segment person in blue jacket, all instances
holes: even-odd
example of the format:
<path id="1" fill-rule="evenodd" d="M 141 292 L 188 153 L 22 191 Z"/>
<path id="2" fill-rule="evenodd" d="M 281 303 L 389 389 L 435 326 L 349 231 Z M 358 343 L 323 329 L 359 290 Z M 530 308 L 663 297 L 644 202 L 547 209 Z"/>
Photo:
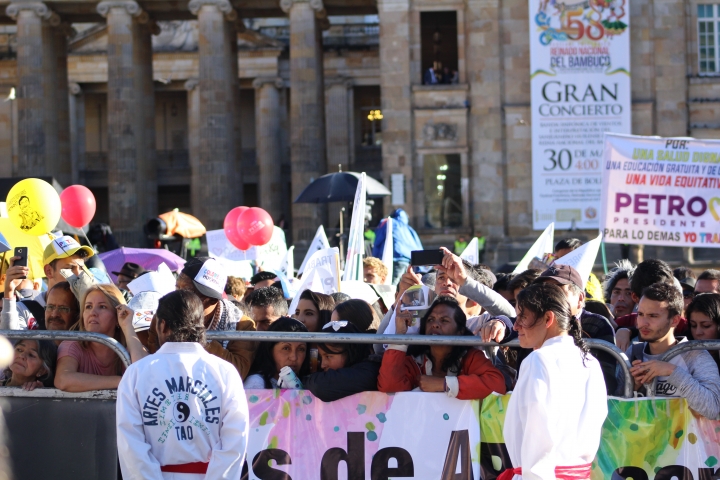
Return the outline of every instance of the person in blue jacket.
<path id="1" fill-rule="evenodd" d="M 416 232 L 409 224 L 409 218 L 406 212 L 402 209 L 397 209 L 390 216 L 393 220 L 393 227 L 392 231 L 393 239 L 393 263 L 392 282 L 395 286 L 404 272 L 406 272 L 411 260 L 411 251 L 416 250 L 422 250 L 423 246 Z M 385 219 L 375 231 L 376 237 L 373 248 L 373 257 L 382 258 L 382 254 L 387 232 L 387 222 Z"/>

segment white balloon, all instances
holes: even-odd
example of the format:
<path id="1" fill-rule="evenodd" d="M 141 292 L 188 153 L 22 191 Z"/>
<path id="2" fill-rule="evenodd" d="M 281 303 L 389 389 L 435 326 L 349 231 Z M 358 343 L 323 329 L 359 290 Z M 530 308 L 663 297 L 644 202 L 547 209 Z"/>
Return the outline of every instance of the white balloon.
<path id="1" fill-rule="evenodd" d="M 9 340 L 5 336 L 0 336 L 0 368 L 4 369 L 9 366 L 12 362 L 14 358 L 14 350 L 13 346 Z"/>

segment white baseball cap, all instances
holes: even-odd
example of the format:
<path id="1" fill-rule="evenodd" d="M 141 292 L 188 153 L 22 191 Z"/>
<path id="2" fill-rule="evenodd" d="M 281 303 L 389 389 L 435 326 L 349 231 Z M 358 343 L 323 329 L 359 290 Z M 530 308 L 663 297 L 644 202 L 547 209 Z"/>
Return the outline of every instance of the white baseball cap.
<path id="1" fill-rule="evenodd" d="M 208 257 L 196 257 L 185 264 L 182 273 L 186 275 L 192 279 L 195 286 L 199 292 L 208 297 L 218 299 L 222 299 L 227 280 L 227 275 L 224 268 L 216 259 Z"/>

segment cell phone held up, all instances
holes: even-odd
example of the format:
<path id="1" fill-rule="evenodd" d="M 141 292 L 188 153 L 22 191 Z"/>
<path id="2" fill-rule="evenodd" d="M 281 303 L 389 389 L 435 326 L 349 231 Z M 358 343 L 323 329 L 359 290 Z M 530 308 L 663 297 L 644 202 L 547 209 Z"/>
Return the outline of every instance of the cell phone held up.
<path id="1" fill-rule="evenodd" d="M 16 247 L 14 250 L 14 257 L 19 257 L 13 262 L 13 266 L 19 266 L 28 267 L 28 247 Z M 26 276 L 23 276 L 22 279 L 26 279 Z"/>
<path id="2" fill-rule="evenodd" d="M 438 250 L 425 250 L 411 251 L 411 266 L 429 266 L 438 265 L 442 264 L 442 262 L 444 255 L 441 250 L 437 249 Z"/>

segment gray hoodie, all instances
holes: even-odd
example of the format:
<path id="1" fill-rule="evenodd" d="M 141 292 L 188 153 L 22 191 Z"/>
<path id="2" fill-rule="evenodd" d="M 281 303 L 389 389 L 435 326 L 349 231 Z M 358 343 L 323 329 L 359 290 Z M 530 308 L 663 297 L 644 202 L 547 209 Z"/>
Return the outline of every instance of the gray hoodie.
<path id="1" fill-rule="evenodd" d="M 720 376 L 717 365 L 710 354 L 705 350 L 692 350 L 676 356 L 668 362 L 676 366 L 675 371 L 668 377 L 657 377 L 656 396 L 679 397 L 686 398 L 689 406 L 693 410 L 709 419 L 717 419 L 720 415 Z M 653 355 L 648 353 L 647 343 L 643 343 L 643 361 L 660 360 L 661 355 Z M 633 349 L 632 344 L 625 354 L 631 359 Z M 688 339 L 684 337 L 677 337 L 679 343 L 684 343 Z M 618 383 L 622 384 L 621 372 Z"/>

